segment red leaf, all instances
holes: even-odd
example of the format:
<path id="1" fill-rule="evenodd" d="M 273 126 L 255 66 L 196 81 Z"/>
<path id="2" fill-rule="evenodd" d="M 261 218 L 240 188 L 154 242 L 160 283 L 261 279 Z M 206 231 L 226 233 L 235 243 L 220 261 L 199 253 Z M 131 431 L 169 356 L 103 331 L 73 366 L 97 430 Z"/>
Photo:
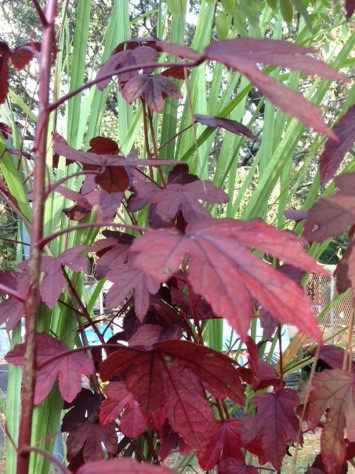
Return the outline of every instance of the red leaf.
<path id="1" fill-rule="evenodd" d="M 247 444 L 260 437 L 261 439 L 263 456 L 265 460 L 271 462 L 276 469 L 280 470 L 283 458 L 286 453 L 287 441 L 296 441 L 298 436 L 299 426 L 299 421 L 295 414 L 295 409 L 299 403 L 297 393 L 290 389 L 284 389 L 279 391 L 275 394 L 271 393 L 267 393 L 253 397 L 252 402 L 257 408 L 257 413 L 253 416 L 247 415 L 242 421 L 241 438 L 243 443 Z"/>
<path id="2" fill-rule="evenodd" d="M 191 59 L 195 61 L 203 60 L 203 56 L 191 48 L 181 45 L 163 41 L 157 41 L 156 46 L 160 48 L 164 52 L 168 53 L 172 55 L 188 59 Z"/>
<path id="3" fill-rule="evenodd" d="M 64 156 L 73 162 L 76 161 L 85 165 L 92 165 L 101 169 L 109 166 L 116 167 L 128 167 L 143 166 L 147 165 L 152 166 L 163 166 L 167 165 L 171 166 L 177 164 L 172 160 L 155 160 L 151 159 L 147 160 L 133 159 L 126 159 L 122 156 L 115 156 L 110 153 L 107 154 L 79 151 L 69 147 L 64 138 L 55 132 L 53 135 L 53 151 L 59 155 Z"/>
<path id="4" fill-rule="evenodd" d="M 114 52 L 111 56 L 100 68 L 96 77 L 97 80 L 110 74 L 115 75 L 117 70 L 127 67 L 136 66 L 138 68 L 132 71 L 123 73 L 118 76 L 120 82 L 125 82 L 139 74 L 139 70 L 143 70 L 146 74 L 152 72 L 152 68 L 145 68 L 145 64 L 151 63 L 155 62 L 158 52 L 150 46 L 139 46 L 134 49 L 127 49 L 123 51 Z M 97 85 L 98 89 L 103 90 L 111 80 L 111 78 L 101 80 Z"/>
<path id="5" fill-rule="evenodd" d="M 103 426 L 96 423 L 91 423 L 90 421 L 86 421 L 76 429 L 70 432 L 67 439 L 67 455 L 68 461 L 77 456 L 82 450 L 83 459 L 85 463 L 88 461 L 93 461 L 105 458 L 106 454 L 112 455 L 116 453 L 118 439 L 115 428 L 117 426 L 113 424 Z"/>
<path id="6" fill-rule="evenodd" d="M 245 400 L 244 391 L 239 379 L 239 373 L 234 367 L 233 360 L 211 349 L 185 341 L 172 340 L 164 342 L 160 342 L 154 345 L 153 350 L 144 351 L 140 349 L 121 347 L 104 362 L 100 369 L 100 373 L 103 380 L 108 380 L 126 370 L 133 364 L 142 364 L 145 359 L 147 361 L 153 358 L 155 351 L 166 355 L 169 362 L 171 359 L 179 361 L 187 368 L 199 376 L 201 381 L 212 394 L 218 398 L 228 397 L 232 400 L 237 402 L 243 406 Z M 153 411 L 161 406 L 161 399 L 158 399 Z M 158 359 L 154 362 L 161 364 Z"/>
<path id="7" fill-rule="evenodd" d="M 305 225 L 303 235 L 308 241 L 323 241 L 330 237 L 338 235 L 346 231 L 355 221 L 355 199 L 353 195 L 355 173 L 345 173 L 336 177 L 335 181 L 339 191 L 334 194 L 322 198 L 308 211 Z"/>
<path id="8" fill-rule="evenodd" d="M 323 184 L 329 181 L 334 175 L 338 169 L 345 155 L 351 148 L 355 140 L 355 105 L 352 105 L 340 120 L 332 129 L 337 136 L 337 140 L 330 138 L 326 141 L 325 147 L 320 157 L 320 173 L 321 181 Z"/>
<path id="9" fill-rule="evenodd" d="M 166 222 L 171 222 L 177 215 L 180 210 L 186 222 L 190 222 L 200 218 L 208 217 L 209 214 L 199 201 L 219 204 L 228 202 L 228 197 L 226 193 L 212 184 L 212 182 L 197 180 L 193 182 L 185 184 L 173 183 L 168 183 L 164 189 L 158 190 L 149 198 L 149 202 L 156 205 L 155 210 L 162 220 Z"/>
<path id="10" fill-rule="evenodd" d="M 334 275 L 336 278 L 337 292 L 341 293 L 345 292 L 348 288 L 355 288 L 355 242 L 351 241 L 348 245 L 346 250 L 336 268 Z"/>
<path id="11" fill-rule="evenodd" d="M 244 392 L 239 377 L 239 373 L 233 366 L 233 361 L 227 357 L 208 348 L 184 341 L 171 341 L 156 343 L 151 350 L 144 350 L 136 348 L 120 347 L 103 362 L 100 371 L 100 375 L 103 380 L 108 380 L 127 371 L 126 386 L 138 403 L 145 416 L 149 418 L 157 411 L 161 409 L 162 423 L 166 418 L 174 431 L 179 434 L 190 447 L 200 452 L 205 450 L 210 441 L 211 432 L 214 422 L 213 413 L 204 394 L 203 386 L 213 395 L 221 397 L 229 396 L 232 400 L 244 403 Z"/>
<path id="12" fill-rule="evenodd" d="M 92 391 L 88 389 L 82 388 L 73 401 L 68 403 L 68 402 L 64 404 L 64 409 L 68 410 L 63 417 L 61 428 L 61 432 L 69 432 L 74 430 L 89 419 L 92 421 L 97 421 L 98 417 L 98 409 L 103 399 L 101 395 L 92 393 Z"/>
<path id="13" fill-rule="evenodd" d="M 93 372 L 94 366 L 91 359 L 83 352 L 74 352 L 67 354 L 69 348 L 59 341 L 44 333 L 38 333 L 36 337 L 36 352 L 37 371 L 34 402 L 38 406 L 48 395 L 57 377 L 59 381 L 59 389 L 63 399 L 70 402 L 74 399 L 81 389 L 81 374 L 88 375 Z M 25 350 L 25 344 L 17 344 L 6 356 L 7 362 L 13 365 L 23 365 L 23 361 Z M 57 356 L 60 356 L 54 360 L 47 363 L 47 361 Z"/>
<path id="14" fill-rule="evenodd" d="M 321 111 L 314 105 L 305 99 L 298 93 L 287 88 L 260 70 L 260 64 L 269 64 L 317 75 L 328 79 L 341 80 L 347 80 L 346 76 L 331 68 L 321 61 L 305 55 L 315 52 L 313 50 L 287 42 L 268 39 L 237 38 L 239 39 L 215 42 L 206 47 L 205 56 L 209 59 L 221 62 L 245 75 L 259 90 L 265 96 L 280 109 L 309 126 L 320 132 L 336 138 L 335 134 L 327 127 L 322 118 Z"/>
<path id="15" fill-rule="evenodd" d="M 0 122 L 0 131 L 2 134 L 5 140 L 10 136 L 8 135 L 12 135 L 12 131 L 11 127 L 9 127 L 6 123 L 2 122 Z M 12 198 L 13 200 L 15 199 L 13 198 Z M 1 58 L 0 60 L 1 62 Z"/>
<path id="16" fill-rule="evenodd" d="M 319 354 L 318 358 L 328 366 L 327 368 L 336 369 L 342 369 L 344 357 L 346 357 L 344 349 L 333 345 L 324 345 L 319 347 Z M 352 371 L 355 372 L 355 362 L 353 362 L 353 367 Z M 316 350 L 311 353 L 315 355 Z"/>
<path id="17" fill-rule="evenodd" d="M 33 58 L 34 56 L 34 45 L 29 44 L 25 44 L 15 48 L 11 55 L 10 60 L 11 58 L 11 62 L 16 69 L 21 70 L 25 68 Z"/>
<path id="18" fill-rule="evenodd" d="M 143 99 L 147 104 L 150 109 L 158 113 L 162 112 L 164 103 L 164 98 L 168 96 L 177 99 L 179 99 L 181 95 L 180 91 L 175 84 L 164 76 L 160 75 L 156 75 L 150 76 L 142 74 L 137 76 L 136 76 L 126 82 L 123 88 L 121 88 L 121 92 L 125 100 L 129 103 L 131 103 L 139 98 Z"/>
<path id="19" fill-rule="evenodd" d="M 210 443 L 207 447 L 205 452 L 200 454 L 199 459 L 199 463 L 203 470 L 207 470 L 212 469 L 220 460 L 233 457 L 244 462 L 244 457 L 241 450 L 242 446 L 240 438 L 241 421 L 237 419 L 232 420 L 219 421 L 215 426 L 212 434 Z"/>
<path id="20" fill-rule="evenodd" d="M 259 471 L 254 467 L 250 465 L 246 465 L 244 461 L 238 459 L 230 458 L 222 461 L 218 467 L 218 473 L 221 474 L 258 474 Z"/>
<path id="21" fill-rule="evenodd" d="M 325 413 L 326 420 L 321 437 L 321 447 L 322 459 L 328 474 L 337 474 L 345 460 L 346 454 L 346 446 L 344 438 L 344 431 L 346 426 L 347 437 L 350 442 L 355 442 L 355 374 L 341 370 L 335 369 L 333 370 L 325 370 L 316 377 L 310 396 L 308 414 L 308 423 L 311 429 L 315 429 Z"/>
<path id="22" fill-rule="evenodd" d="M 89 462 L 84 465 L 85 466 L 80 467 L 76 474 L 124 474 L 171 474 L 174 472 L 165 467 L 142 463 L 139 463 L 133 459 L 125 458 L 120 459 L 112 459 L 103 461 Z"/>
<path id="23" fill-rule="evenodd" d="M 236 121 L 229 119 L 219 117 L 194 114 L 195 120 L 202 124 L 213 128 L 220 127 L 233 133 L 239 135 L 243 135 L 251 139 L 256 140 L 257 138 L 249 129 L 242 124 Z"/>
<path id="24" fill-rule="evenodd" d="M 11 54 L 11 51 L 7 44 L 3 42 L 0 42 L 0 104 L 4 103 L 6 99 L 8 91 L 9 86 L 8 81 L 8 60 Z"/>
<path id="25" fill-rule="evenodd" d="M 25 310 L 23 301 L 13 296 L 8 296 L 8 298 L 0 302 L 0 324 L 6 323 L 6 327 L 8 331 L 13 329 L 24 315 Z M 27 262 L 23 262 L 15 269 L 21 271 L 8 271 L 0 272 L 0 280 L 2 284 L 20 295 L 26 296 L 28 281 Z"/>
<path id="26" fill-rule="evenodd" d="M 346 16 L 346 17 L 348 21 L 354 12 L 355 10 L 355 0 L 345 0 Z"/>
<path id="27" fill-rule="evenodd" d="M 147 275 L 138 268 L 135 268 L 130 262 L 123 265 L 117 265 L 116 262 L 114 268 L 107 273 L 107 279 L 113 282 L 113 285 L 110 289 L 107 294 L 106 300 L 108 307 L 118 307 L 132 291 L 134 295 L 134 307 L 135 313 L 140 321 L 143 322 L 144 317 L 149 307 L 149 295 L 157 293 L 160 287 L 160 282 L 151 276 Z"/>
<path id="28" fill-rule="evenodd" d="M 110 382 L 103 390 L 106 398 L 101 405 L 100 412 L 100 422 L 104 425 L 112 422 L 120 416 L 120 431 L 126 436 L 133 438 L 143 433 L 147 426 L 147 420 L 141 411 L 138 404 L 134 399 L 131 393 L 127 390 L 124 382 Z"/>
<path id="29" fill-rule="evenodd" d="M 51 308 L 55 305 L 65 285 L 66 281 L 63 272 L 62 266 L 66 266 L 77 272 L 85 271 L 87 267 L 86 259 L 79 254 L 87 248 L 83 246 L 79 246 L 66 250 L 58 257 L 42 256 L 41 271 L 45 274 L 40 285 L 40 291 L 41 297 L 48 307 Z"/>
<path id="30" fill-rule="evenodd" d="M 170 230 L 161 229 L 147 231 L 143 236 L 136 239 L 132 246 L 132 250 L 137 252 L 135 266 L 142 268 L 146 273 L 165 282 L 189 255 L 187 276 L 194 291 L 203 296 L 212 307 L 216 315 L 225 317 L 243 339 L 245 339 L 255 299 L 276 318 L 283 323 L 294 324 L 301 330 L 318 341 L 321 337 L 308 299 L 301 288 L 293 281 L 253 255 L 249 248 L 256 248 L 307 271 L 325 273 L 302 249 L 299 238 L 288 232 L 284 232 L 256 220 L 247 222 L 228 219 L 205 219 L 187 224 L 185 236 Z"/>
<path id="31" fill-rule="evenodd" d="M 111 193 L 123 192 L 128 189 L 130 184 L 128 175 L 126 171 L 123 167 L 107 167 L 103 173 L 98 174 L 95 178 L 95 182 L 103 188 L 106 192 Z"/>
<path id="32" fill-rule="evenodd" d="M 116 142 L 112 139 L 100 136 L 99 136 L 92 138 L 89 143 L 91 148 L 87 151 L 101 154 L 108 154 L 117 155 L 120 151 L 118 146 Z"/>

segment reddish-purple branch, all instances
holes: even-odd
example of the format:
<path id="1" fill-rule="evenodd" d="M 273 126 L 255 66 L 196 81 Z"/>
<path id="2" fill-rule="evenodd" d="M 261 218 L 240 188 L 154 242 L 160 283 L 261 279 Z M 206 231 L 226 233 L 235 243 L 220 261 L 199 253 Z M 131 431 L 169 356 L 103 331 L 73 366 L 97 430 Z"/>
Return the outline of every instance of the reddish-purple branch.
<path id="1" fill-rule="evenodd" d="M 40 19 L 43 26 L 43 35 L 40 59 L 38 119 L 36 125 L 34 145 L 35 156 L 33 198 L 33 216 L 31 232 L 31 246 L 30 258 L 28 267 L 29 275 L 28 285 L 25 297 L 25 325 L 26 331 L 23 375 L 21 397 L 21 413 L 19 431 L 17 465 L 17 474 L 27 474 L 29 470 L 30 455 L 28 448 L 31 442 L 32 420 L 34 405 L 34 390 L 36 374 L 36 319 L 40 304 L 39 283 L 42 248 L 38 244 L 43 238 L 43 226 L 45 186 L 45 163 L 49 114 L 49 93 L 51 77 L 51 59 L 53 44 L 53 37 L 57 4 L 56 0 L 48 0 L 44 14 Z M 34 1 L 35 8 L 39 7 L 38 2 Z"/>

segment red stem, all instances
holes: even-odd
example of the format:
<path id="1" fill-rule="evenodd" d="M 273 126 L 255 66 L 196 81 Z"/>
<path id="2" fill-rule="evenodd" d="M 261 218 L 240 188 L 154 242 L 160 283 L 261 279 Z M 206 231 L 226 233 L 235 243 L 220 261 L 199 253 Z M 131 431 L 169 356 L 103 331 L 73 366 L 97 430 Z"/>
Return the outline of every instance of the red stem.
<path id="1" fill-rule="evenodd" d="M 36 125 L 34 144 L 35 164 L 34 170 L 33 215 L 31 238 L 31 250 L 28 268 L 29 272 L 29 278 L 25 306 L 25 348 L 21 400 L 21 412 L 18 443 L 17 474 L 27 474 L 29 470 L 30 455 L 28 448 L 31 442 L 32 420 L 34 408 L 34 390 L 36 374 L 36 317 L 40 306 L 39 282 L 42 248 L 38 245 L 43 237 L 43 226 L 45 183 L 45 163 L 49 114 L 49 89 L 51 77 L 51 60 L 53 35 L 56 12 L 56 0 L 48 0 L 44 14 L 45 22 L 41 19 L 43 26 L 43 35 L 40 59 L 38 119 Z M 34 2 L 35 6 L 39 4 Z"/>

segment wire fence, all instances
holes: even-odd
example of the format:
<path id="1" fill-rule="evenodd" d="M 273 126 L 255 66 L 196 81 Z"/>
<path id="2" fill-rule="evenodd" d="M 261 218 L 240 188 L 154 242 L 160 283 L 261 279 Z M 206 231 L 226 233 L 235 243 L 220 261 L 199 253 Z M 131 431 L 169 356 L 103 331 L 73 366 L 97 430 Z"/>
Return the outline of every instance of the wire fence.
<path id="1" fill-rule="evenodd" d="M 313 308 L 317 317 L 325 308 L 330 307 L 324 313 L 320 322 L 324 329 L 324 333 L 325 339 L 329 338 L 334 343 L 346 340 L 346 334 L 351 320 L 352 314 L 355 309 L 355 300 L 354 293 L 350 291 L 343 295 L 336 304 L 330 304 L 338 295 L 336 288 L 336 280 L 334 276 L 312 275 L 307 284 L 307 292 L 313 303 Z M 333 267 L 327 267 L 332 273 Z"/>

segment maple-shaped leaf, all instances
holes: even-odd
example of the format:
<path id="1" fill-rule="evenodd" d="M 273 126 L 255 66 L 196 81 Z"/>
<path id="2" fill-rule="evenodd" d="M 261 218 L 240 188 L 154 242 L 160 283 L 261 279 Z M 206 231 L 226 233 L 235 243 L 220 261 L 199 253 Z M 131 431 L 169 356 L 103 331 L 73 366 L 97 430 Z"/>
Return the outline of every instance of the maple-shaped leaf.
<path id="1" fill-rule="evenodd" d="M 240 381 L 238 371 L 234 368 L 232 360 L 213 350 L 185 341 L 172 340 L 154 344 L 153 348 L 148 350 L 121 346 L 103 362 L 99 371 L 102 380 L 109 380 L 114 377 L 118 377 L 123 373 L 127 374 L 125 381 L 127 390 L 131 392 L 134 398 L 138 403 L 144 415 L 148 418 L 159 410 L 161 411 L 161 423 L 167 420 L 174 431 L 179 434 L 190 448 L 195 449 L 199 452 L 204 452 L 210 441 L 211 432 L 214 422 L 214 417 L 204 393 L 204 388 L 213 395 L 222 398 L 226 396 L 239 403 L 244 404 L 244 391 Z"/>
<path id="2" fill-rule="evenodd" d="M 120 382 L 110 382 L 103 390 L 106 398 L 101 405 L 100 410 L 100 420 L 101 424 L 105 425 L 112 422 L 118 418 L 120 418 L 120 422 L 119 427 L 121 432 L 126 436 L 132 438 L 138 436 L 144 432 L 147 426 L 147 419 L 143 414 L 138 404 L 134 399 L 131 392 L 127 391 L 126 384 L 122 381 Z"/>
<path id="3" fill-rule="evenodd" d="M 348 21 L 353 14 L 355 10 L 355 0 L 345 0 L 346 17 Z"/>
<path id="4" fill-rule="evenodd" d="M 102 169 L 109 167 L 132 167 L 149 165 L 148 166 L 173 166 L 178 164 L 172 160 L 166 160 L 158 159 L 160 160 L 149 159 L 143 160 L 131 158 L 127 159 L 123 156 L 117 155 L 113 155 L 110 153 L 87 152 L 76 150 L 70 147 L 62 136 L 57 133 L 53 133 L 53 148 L 54 152 L 61 156 L 68 158 L 71 162 L 75 161 L 85 165 L 91 165 L 97 168 Z"/>
<path id="5" fill-rule="evenodd" d="M 314 50 L 284 41 L 265 39 L 240 38 L 232 40 L 225 40 L 212 43 L 205 48 L 204 54 L 207 59 L 221 62 L 245 75 L 270 102 L 289 115 L 294 117 L 313 129 L 337 139 L 335 135 L 324 122 L 320 109 L 296 92 L 287 88 L 263 72 L 260 68 L 260 64 L 266 64 L 283 67 L 334 80 L 347 80 L 346 76 L 331 68 L 321 61 L 306 55 L 314 52 Z"/>
<path id="6" fill-rule="evenodd" d="M 55 305 L 64 287 L 66 282 L 62 267 L 65 266 L 76 272 L 81 272 L 86 270 L 87 266 L 87 260 L 79 254 L 87 248 L 83 246 L 79 246 L 66 250 L 58 257 L 43 256 L 41 263 L 41 271 L 45 274 L 40 284 L 40 291 L 41 297 L 48 307 L 51 308 Z"/>
<path id="7" fill-rule="evenodd" d="M 36 405 L 40 404 L 47 396 L 51 390 L 56 378 L 59 382 L 59 390 L 64 400 L 71 402 L 81 390 L 81 376 L 91 374 L 95 368 L 92 361 L 83 351 L 73 352 L 68 352 L 71 350 L 60 341 L 44 333 L 38 333 L 36 336 L 36 358 L 37 368 L 34 401 Z M 16 366 L 24 364 L 25 344 L 17 344 L 6 356 L 7 362 Z"/>
<path id="8" fill-rule="evenodd" d="M 219 127 L 238 135 L 243 135 L 249 138 L 254 140 L 257 138 L 247 127 L 240 123 L 236 121 L 229 119 L 219 117 L 202 115 L 198 114 L 194 114 L 194 119 L 198 122 L 209 127 L 214 128 Z"/>
<path id="9" fill-rule="evenodd" d="M 4 286 L 13 291 L 13 296 L 11 295 L 12 291 L 1 292 L 2 295 L 8 295 L 7 298 L 0 302 L 0 324 L 6 323 L 6 329 L 9 331 L 13 329 L 18 323 L 25 313 L 24 300 L 16 297 L 16 294 L 25 296 L 27 291 L 28 281 L 27 262 L 25 261 L 16 266 L 16 271 L 8 271 L 0 272 L 0 281 Z"/>
<path id="10" fill-rule="evenodd" d="M 29 44 L 24 44 L 17 47 L 13 50 L 10 59 L 12 64 L 17 70 L 21 70 L 25 68 L 29 63 L 33 59 L 35 52 L 40 52 L 41 47 L 41 43 L 27 43 Z"/>
<path id="11" fill-rule="evenodd" d="M 138 253 L 133 263 L 148 274 L 162 281 L 167 281 L 173 272 L 188 258 L 188 272 L 187 277 L 194 291 L 204 297 L 218 316 L 225 317 L 242 338 L 246 336 L 255 299 L 277 319 L 282 322 L 296 325 L 301 330 L 319 342 L 322 338 L 308 299 L 303 291 L 296 283 L 267 264 L 251 253 L 250 248 L 256 248 L 304 270 L 319 273 L 325 273 L 302 249 L 300 239 L 291 233 L 281 231 L 258 220 L 248 222 L 229 219 L 204 219 L 187 224 L 184 235 L 165 229 L 147 231 L 143 236 L 136 239 L 132 245 L 132 250 Z"/>
<path id="12" fill-rule="evenodd" d="M 305 474 L 327 474 L 326 468 L 324 465 L 321 454 L 318 454 L 313 462 L 311 467 L 308 468 Z M 337 473 L 338 474 L 346 474 L 348 473 L 348 469 L 347 462 L 345 461 Z"/>
<path id="13" fill-rule="evenodd" d="M 0 44 L 0 104 L 4 103 L 6 99 L 8 92 L 9 88 L 8 77 L 8 61 L 11 55 L 11 51 L 7 44 L 1 41 Z"/>
<path id="14" fill-rule="evenodd" d="M 299 425 L 299 421 L 295 414 L 295 410 L 299 402 L 297 393 L 290 389 L 283 389 L 275 393 L 267 393 L 253 397 L 252 402 L 258 408 L 254 416 L 247 415 L 242 419 L 241 438 L 242 442 L 246 444 L 250 443 L 257 438 L 261 438 L 261 445 L 264 459 L 270 462 L 278 470 L 280 470 L 283 458 L 286 455 L 287 441 L 296 441 L 298 437 Z"/>
<path id="15" fill-rule="evenodd" d="M 254 467 L 250 465 L 246 465 L 244 460 L 229 458 L 230 459 L 225 459 L 219 464 L 218 469 L 218 474 L 258 474 L 259 471 Z"/>
<path id="16" fill-rule="evenodd" d="M 97 421 L 98 415 L 98 409 L 103 399 L 102 395 L 96 394 L 88 389 L 82 388 L 81 390 L 71 402 L 64 403 L 64 409 L 68 410 L 63 417 L 61 428 L 61 432 L 69 432 L 76 429 L 88 419 Z"/>
<path id="17" fill-rule="evenodd" d="M 106 303 L 108 307 L 118 307 L 130 293 L 133 292 L 134 300 L 134 306 L 135 312 L 139 320 L 142 322 L 149 306 L 149 295 L 157 293 L 160 287 L 160 282 L 156 279 L 145 273 L 140 268 L 135 268 L 132 262 L 133 255 L 130 253 L 130 260 L 123 264 L 117 265 L 115 262 L 113 267 L 108 272 L 106 276 L 108 280 L 113 282 L 113 284 L 109 290 L 106 297 Z"/>
<path id="18" fill-rule="evenodd" d="M 344 431 L 346 427 L 347 438 L 351 442 L 355 442 L 355 374 L 347 371 L 336 369 L 331 370 L 325 370 L 321 373 L 316 375 L 309 399 L 307 418 L 310 429 L 315 429 L 325 413 L 326 420 L 322 431 L 321 440 L 321 448 L 322 460 L 327 470 L 327 474 L 337 474 L 345 459 L 346 455 L 346 444 L 344 438 Z"/>
<path id="19" fill-rule="evenodd" d="M 326 368 L 337 369 L 342 369 L 343 365 L 344 357 L 346 357 L 346 354 L 343 348 L 332 345 L 323 345 L 319 347 L 318 358 L 325 364 Z M 352 366 L 352 370 L 355 374 L 355 361 L 353 361 Z M 315 350 L 310 353 L 314 356 L 316 352 Z"/>
<path id="20" fill-rule="evenodd" d="M 208 181 L 196 180 L 192 182 L 188 182 L 184 184 L 169 182 L 164 189 L 158 190 L 149 198 L 149 202 L 155 205 L 155 210 L 164 222 L 170 222 L 180 210 L 186 222 L 190 222 L 200 218 L 209 216 L 209 214 L 199 201 L 209 202 L 210 203 L 219 204 L 228 202 L 228 196 L 225 192 Z"/>
<path id="21" fill-rule="evenodd" d="M 139 74 L 139 70 L 143 70 L 146 74 L 152 72 L 152 67 L 146 68 L 145 64 L 153 63 L 156 60 L 158 53 L 155 49 L 149 46 L 139 46 L 134 49 L 118 50 L 116 49 L 108 60 L 106 60 L 100 68 L 96 77 L 96 79 L 104 78 L 106 76 L 110 74 L 115 75 L 117 70 L 122 69 L 126 67 L 137 66 L 137 69 L 123 73 L 118 76 L 120 82 L 125 82 Z M 111 78 L 105 78 L 97 84 L 98 89 L 103 90 L 111 80 Z"/>
<path id="22" fill-rule="evenodd" d="M 144 463 L 140 463 L 131 458 L 122 458 L 120 459 L 112 459 L 101 461 L 88 462 L 77 470 L 76 474 L 125 474 L 174 474 L 171 470 L 166 467 Z"/>
<path id="23" fill-rule="evenodd" d="M 156 75 L 152 75 L 140 74 L 127 81 L 121 88 L 121 94 L 128 103 L 131 103 L 139 98 L 143 99 L 147 104 L 150 109 L 158 113 L 162 112 L 165 98 L 170 97 L 180 99 L 181 93 L 177 86 L 170 80 L 166 77 L 160 74 Z"/>
<path id="24" fill-rule="evenodd" d="M 116 453 L 118 438 L 117 440 L 116 425 L 112 423 L 104 426 L 94 422 L 86 421 L 77 428 L 69 433 L 67 440 L 67 457 L 69 461 L 76 456 L 82 451 L 82 454 L 84 462 L 99 460 L 105 458 L 106 454 L 113 455 Z"/>
<path id="25" fill-rule="evenodd" d="M 128 369 L 131 364 L 142 363 L 143 360 L 149 361 L 158 355 L 160 360 L 162 354 L 169 357 L 162 358 L 163 365 L 167 362 L 169 367 L 173 361 L 179 361 L 187 368 L 195 373 L 209 392 L 213 394 L 216 398 L 223 398 L 228 397 L 232 400 L 242 405 L 245 401 L 244 391 L 239 379 L 239 372 L 235 369 L 233 360 L 213 350 L 203 346 L 194 344 L 187 341 L 169 340 L 170 341 L 161 342 L 154 344 L 153 348 L 145 351 L 140 348 L 134 348 L 120 347 L 103 363 L 100 369 L 100 374 L 103 380 L 109 380 L 113 377 Z M 156 400 L 157 406 L 160 406 L 162 400 Z M 137 367 L 138 373 L 140 368 Z"/>
<path id="26" fill-rule="evenodd" d="M 241 452 L 242 445 L 240 437 L 241 421 L 237 419 L 232 419 L 230 420 L 222 420 L 215 424 L 210 443 L 207 447 L 205 452 L 200 454 L 198 458 L 200 466 L 205 470 L 213 469 L 213 468 L 220 460 L 233 457 L 242 461 L 244 461 L 244 457 L 242 451 Z"/>
<path id="27" fill-rule="evenodd" d="M 345 155 L 351 148 L 355 141 L 355 104 L 349 108 L 345 114 L 333 128 L 333 132 L 336 133 L 337 139 L 329 138 L 327 140 L 323 151 L 321 155 L 319 164 L 321 181 L 323 184 L 329 181 L 335 174 L 342 162 Z"/>
<path id="28" fill-rule="evenodd" d="M 12 135 L 12 131 L 11 127 L 9 127 L 6 123 L 2 122 L 0 122 L 0 132 L 3 136 L 5 140 L 11 135 Z"/>
<path id="29" fill-rule="evenodd" d="M 348 245 L 342 257 L 335 270 L 334 275 L 336 278 L 336 282 L 337 290 L 340 294 L 344 292 L 349 288 L 355 288 L 355 243 L 353 239 Z"/>
<path id="30" fill-rule="evenodd" d="M 308 210 L 304 230 L 302 235 L 310 242 L 317 241 L 323 241 L 330 237 L 335 236 L 347 231 L 349 227 L 355 223 L 355 205 L 354 188 L 355 173 L 345 173 L 341 175 L 336 176 L 334 180 L 339 190 L 335 193 L 320 199 L 317 203 L 314 204 L 310 210 Z"/>

